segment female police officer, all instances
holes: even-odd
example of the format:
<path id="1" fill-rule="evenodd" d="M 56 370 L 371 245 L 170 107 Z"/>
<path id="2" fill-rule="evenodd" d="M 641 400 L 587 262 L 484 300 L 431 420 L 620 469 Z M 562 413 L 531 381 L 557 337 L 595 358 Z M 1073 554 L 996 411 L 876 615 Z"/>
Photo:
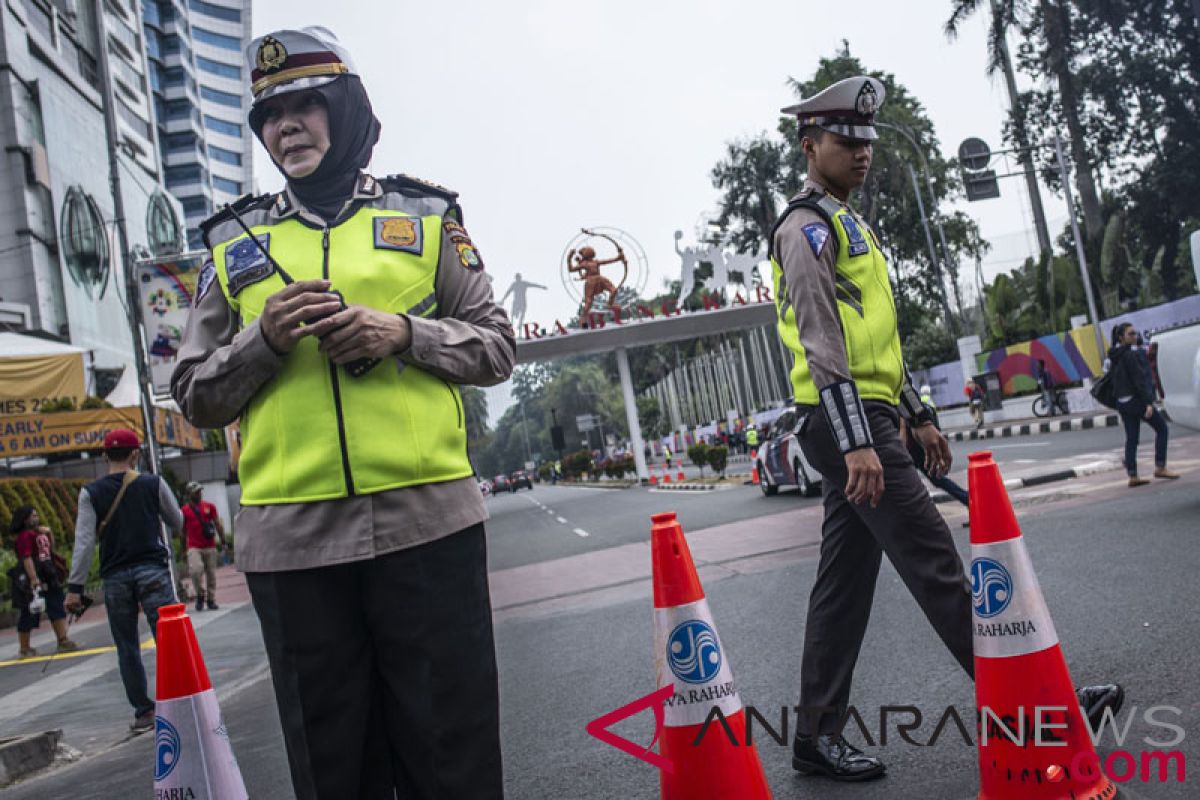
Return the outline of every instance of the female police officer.
<path id="1" fill-rule="evenodd" d="M 377 179 L 363 172 L 381 130 L 350 57 L 328 30 L 280 30 L 255 40 L 247 50 L 254 102 L 248 122 L 287 181 L 280 193 L 244 200 L 202 225 L 211 260 L 202 275 L 172 382 L 173 395 L 194 424 L 212 429 L 241 417 L 241 503 L 236 529 L 236 558 L 247 579 L 267 650 L 296 794 L 300 797 L 501 797 L 497 685 L 482 521 L 487 517 L 467 456 L 462 404 L 456 384 L 491 385 L 509 378 L 516 346 L 509 320 L 495 303 L 478 253 L 463 227 L 454 192 L 401 176 Z"/>

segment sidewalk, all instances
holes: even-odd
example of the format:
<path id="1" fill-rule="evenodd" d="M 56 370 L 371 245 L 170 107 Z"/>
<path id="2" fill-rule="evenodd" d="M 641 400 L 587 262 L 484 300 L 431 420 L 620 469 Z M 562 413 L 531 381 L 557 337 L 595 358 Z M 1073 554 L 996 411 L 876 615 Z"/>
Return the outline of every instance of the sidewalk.
<path id="1" fill-rule="evenodd" d="M 984 426 L 977 428 L 970 425 L 944 429 L 947 438 L 953 441 L 958 441 L 1001 438 L 1097 428 L 1114 427 L 1120 424 L 1119 416 L 1114 412 L 1086 412 L 1049 418 L 1032 417 L 989 424 L 985 422 Z"/>
<path id="2" fill-rule="evenodd" d="M 86 648 L 75 653 L 55 655 L 56 640 L 48 620 L 43 614 L 39 627 L 32 630 L 31 645 L 40 652 L 38 657 L 24 660 L 18 663 L 35 663 L 47 661 L 53 656 L 55 661 L 61 661 L 82 656 L 114 651 L 108 631 L 106 606 L 99 602 L 89 608 L 80 620 L 70 625 L 69 635 L 74 639 L 95 628 L 101 627 L 104 633 L 105 644 L 99 647 Z M 225 565 L 217 569 L 217 602 L 219 606 L 244 604 L 249 601 L 249 594 L 244 575 L 232 565 Z M 0 668 L 7 666 L 18 658 L 19 650 L 16 627 L 0 629 Z M 153 642 L 143 644 L 144 649 L 153 648 Z M 190 579 L 185 578 L 185 582 L 191 592 Z M 194 613 L 194 606 L 189 604 L 189 612 Z"/>

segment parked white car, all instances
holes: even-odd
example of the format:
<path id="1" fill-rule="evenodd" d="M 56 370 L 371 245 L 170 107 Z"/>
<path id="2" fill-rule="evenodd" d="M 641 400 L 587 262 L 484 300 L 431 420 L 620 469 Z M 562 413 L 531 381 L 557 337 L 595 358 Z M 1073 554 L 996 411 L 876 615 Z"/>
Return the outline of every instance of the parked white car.
<path id="1" fill-rule="evenodd" d="M 821 477 L 804 456 L 797 438 L 798 414 L 789 408 L 777 418 L 772 425 L 767 441 L 761 444 L 758 450 L 756 460 L 761 491 L 767 496 L 776 495 L 780 487 L 796 486 L 802 496 L 815 496 L 821 492 Z"/>
<path id="2" fill-rule="evenodd" d="M 1153 333 L 1152 342 L 1156 350 L 1156 366 L 1164 397 L 1163 404 L 1172 423 L 1200 430 L 1200 320 L 1189 324 Z M 1200 231 L 1191 234 L 1191 252 L 1197 279 L 1200 282 Z"/>

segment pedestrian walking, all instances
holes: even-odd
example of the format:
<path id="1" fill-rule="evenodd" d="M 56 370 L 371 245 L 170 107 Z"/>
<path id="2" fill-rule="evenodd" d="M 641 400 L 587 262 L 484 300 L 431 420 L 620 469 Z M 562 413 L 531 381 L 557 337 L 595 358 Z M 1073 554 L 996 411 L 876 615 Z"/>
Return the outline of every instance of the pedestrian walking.
<path id="1" fill-rule="evenodd" d="M 78 650 L 78 645 L 69 638 L 64 603 L 64 584 L 67 576 L 65 561 L 54 551 L 52 530 L 43 524 L 37 512 L 31 505 L 17 507 L 11 520 L 9 531 L 12 536 L 18 563 L 11 574 L 18 577 L 19 587 L 10 583 L 10 594 L 19 613 L 17 623 L 19 658 L 29 658 L 39 655 L 31 643 L 31 631 L 40 626 L 40 614 L 44 610 L 56 637 L 58 654 Z"/>
<path id="2" fill-rule="evenodd" d="M 1040 390 L 1044 405 L 1049 411 L 1049 416 L 1056 416 L 1059 410 L 1056 402 L 1055 381 L 1051 372 L 1043 359 L 1038 359 L 1035 363 L 1033 376 Z"/>
<path id="3" fill-rule="evenodd" d="M 1154 477 L 1162 479 L 1177 479 L 1180 475 L 1166 468 L 1169 433 L 1167 422 L 1155 406 L 1157 397 L 1151 366 L 1144 350 L 1138 347 L 1139 333 L 1132 324 L 1125 322 L 1115 326 L 1112 331 L 1112 346 L 1108 353 L 1113 391 L 1125 433 L 1125 445 L 1123 462 L 1127 472 L 1129 487 L 1138 487 L 1151 482 L 1138 476 L 1137 457 L 1141 423 L 1146 422 L 1155 431 Z"/>
<path id="4" fill-rule="evenodd" d="M 160 607 L 176 602 L 169 565 L 172 552 L 162 534 L 161 522 L 178 532 L 184 523 L 176 499 L 165 480 L 156 475 L 141 475 L 137 472 L 141 443 L 134 431 L 119 428 L 108 433 L 103 442 L 108 474 L 82 488 L 79 495 L 74 548 L 65 607 L 70 613 L 79 613 L 83 608 L 81 597 L 95 549 L 99 544 L 101 573 L 108 623 L 117 650 L 119 671 L 128 701 L 134 708 L 133 732 L 143 732 L 154 728 L 154 702 L 149 698 L 138 634 L 139 605 L 154 637 Z"/>
<path id="5" fill-rule="evenodd" d="M 971 591 L 948 527 L 931 500 L 898 433 L 902 418 L 923 450 L 929 474 L 944 477 L 952 462 L 948 443 L 913 387 L 902 357 L 887 261 L 875 233 L 849 204 L 849 193 L 866 182 L 873 154 L 874 115 L 885 99 L 885 86 L 874 78 L 862 76 L 842 80 L 782 113 L 796 116 L 809 175 L 799 194 L 790 201 L 771 233 L 769 245 L 780 339 L 796 356 L 790 378 L 801 422 L 797 434 L 806 459 L 823 475 L 824 515 L 820 560 L 810 598 L 801 668 L 800 711 L 792 764 L 797 771 L 842 780 L 863 780 L 884 774 L 883 762 L 860 751 L 842 736 L 854 668 L 869 619 L 878 572 L 884 552 L 952 654 L 970 677 L 974 670 Z M 1120 704 L 1119 686 L 1085 689 L 1080 698 L 1090 716 L 1100 707 Z"/>
<path id="6" fill-rule="evenodd" d="M 215 505 L 203 500 L 203 487 L 198 482 L 192 481 L 185 486 L 185 503 L 182 508 L 188 571 L 195 593 L 195 608 L 197 612 L 207 609 L 218 610 L 216 599 L 217 582 L 216 575 L 220 551 L 226 547 L 224 529 Z"/>
<path id="7" fill-rule="evenodd" d="M 270 664 L 294 789 L 297 798 L 400 797 L 498 798 L 502 795 L 497 674 L 486 566 L 485 505 L 468 458 L 459 385 L 495 385 L 511 376 L 516 342 L 508 317 L 496 303 L 480 255 L 465 228 L 455 191 L 406 176 L 375 177 L 365 171 L 381 129 L 353 60 L 330 30 L 312 27 L 261 35 L 248 46 L 246 72 L 253 101 L 247 120 L 286 182 L 282 191 L 241 202 L 201 225 L 211 261 L 200 281 L 172 379 L 172 393 L 191 422 L 210 429 L 241 418 L 241 508 L 236 518 L 236 564 L 246 577 Z"/>

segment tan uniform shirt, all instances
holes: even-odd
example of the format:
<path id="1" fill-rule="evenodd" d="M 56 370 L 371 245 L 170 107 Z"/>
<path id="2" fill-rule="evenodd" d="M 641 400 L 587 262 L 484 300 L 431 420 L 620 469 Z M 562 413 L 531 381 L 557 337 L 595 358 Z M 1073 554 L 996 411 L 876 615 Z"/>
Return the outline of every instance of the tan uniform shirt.
<path id="1" fill-rule="evenodd" d="M 486 520 L 488 515 L 475 477 L 326 501 L 241 507 L 236 517 L 235 546 L 238 569 L 248 572 L 295 570 L 369 559 L 392 551 L 424 544 Z M 505 311 L 494 302 L 490 282 L 484 272 L 465 269 L 448 237 L 443 237 L 435 286 L 438 308 L 435 320 L 406 315 L 412 334 L 411 348 L 397 356 L 409 364 L 427 370 L 454 384 L 488 386 L 509 379 L 515 360 L 515 336 Z M 284 361 L 266 343 L 256 319 L 244 328 L 214 281 L 191 311 L 179 351 L 179 361 L 172 378 L 172 393 L 186 416 L 199 427 L 218 428 L 235 421 L 251 398 L 280 370 Z M 289 191 L 286 204 L 277 204 L 271 214 L 297 214 L 316 226 L 324 223 L 304 210 Z M 377 181 L 363 177 L 355 198 L 369 205 L 384 195 Z"/>

